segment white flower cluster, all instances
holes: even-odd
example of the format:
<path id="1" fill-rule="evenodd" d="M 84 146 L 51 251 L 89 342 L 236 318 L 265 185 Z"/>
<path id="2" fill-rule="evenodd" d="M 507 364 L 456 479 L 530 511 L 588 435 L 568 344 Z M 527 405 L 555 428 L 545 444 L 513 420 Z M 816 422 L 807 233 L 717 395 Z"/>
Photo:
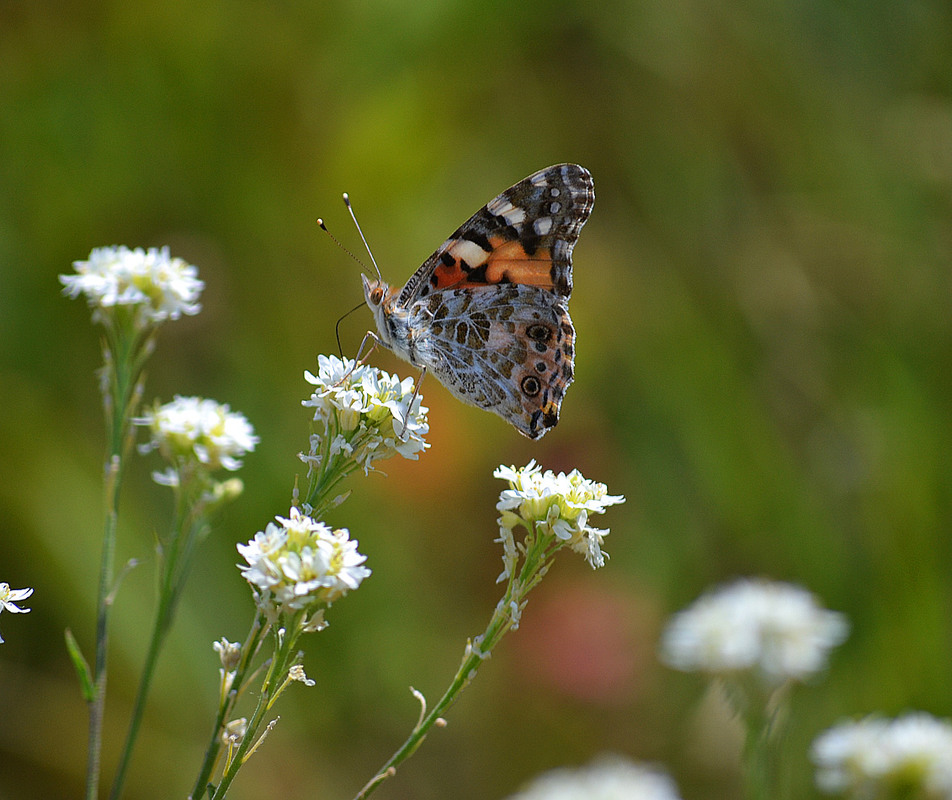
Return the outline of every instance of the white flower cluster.
<path id="1" fill-rule="evenodd" d="M 146 324 L 157 324 L 169 319 L 177 319 L 183 314 L 196 315 L 201 309 L 198 299 L 205 283 L 197 278 L 197 268 L 178 258 L 170 258 L 169 247 L 131 250 L 123 245 L 93 249 L 88 260 L 73 262 L 77 275 L 60 275 L 60 280 L 64 285 L 64 294 L 72 298 L 84 293 L 93 312 L 94 321 L 103 321 L 116 306 L 135 307 L 140 319 Z"/>
<path id="2" fill-rule="evenodd" d="M 759 580 L 743 579 L 733 584 L 705 594 L 690 607 L 674 615 L 663 634 L 661 650 L 663 660 L 670 666 L 683 671 L 698 671 L 720 676 L 749 672 L 756 673 L 767 687 L 776 687 L 789 680 L 802 681 L 825 668 L 829 650 L 844 641 L 848 633 L 848 622 L 842 614 L 821 608 L 810 593 L 798 586 Z"/>
<path id="3" fill-rule="evenodd" d="M 666 774 L 637 765 L 619 757 L 601 759 L 588 766 L 576 769 L 560 768 L 543 774 L 534 780 L 522 791 L 512 796 L 509 800 L 679 800 L 679 795 L 675 784 Z"/>
<path id="4" fill-rule="evenodd" d="M 257 589 L 257 600 L 260 606 L 274 613 L 288 612 L 327 606 L 357 586 L 372 573 L 363 564 L 367 557 L 357 552 L 358 541 L 350 539 L 347 529 L 334 530 L 291 507 L 289 518 L 278 517 L 246 544 L 238 544 L 237 549 L 248 564 L 239 566 L 244 578 Z"/>
<path id="5" fill-rule="evenodd" d="M 16 603 L 24 600 L 31 596 L 34 590 L 32 588 L 16 589 L 12 589 L 8 583 L 4 582 L 0 582 L 0 611 L 6 610 L 12 613 L 28 613 L 31 609 L 18 607 Z M 0 636 L 0 644 L 4 641 Z"/>
<path id="6" fill-rule="evenodd" d="M 347 360 L 322 355 L 318 357 L 319 368 L 317 376 L 305 371 L 305 380 L 316 387 L 310 398 L 301 404 L 315 409 L 314 420 L 322 425 L 322 432 L 311 436 L 310 453 L 301 458 L 313 468 L 337 458 L 352 461 L 369 473 L 373 462 L 397 455 L 413 460 L 428 446 L 423 437 L 429 430 L 426 414 L 428 409 L 422 406 L 420 395 L 414 396 L 413 378 L 400 379 L 383 371 Z"/>
<path id="7" fill-rule="evenodd" d="M 254 449 L 259 440 L 247 419 L 240 413 L 230 411 L 228 404 L 222 405 L 211 399 L 176 396 L 174 400 L 163 405 L 157 403 L 134 422 L 150 429 L 150 440 L 139 448 L 144 454 L 157 449 L 167 461 L 176 466 L 183 462 L 198 462 L 210 471 L 222 468 L 233 472 L 242 466 L 241 458 Z M 161 483 L 175 483 L 175 469 L 154 477 Z"/>
<path id="8" fill-rule="evenodd" d="M 501 534 L 504 542 L 510 540 L 513 528 L 520 524 L 529 531 L 539 527 L 584 555 L 593 568 L 604 566 L 605 557 L 600 547 L 609 531 L 590 527 L 588 523 L 590 515 L 603 513 L 607 507 L 624 502 L 625 497 L 609 495 L 606 485 L 585 479 L 578 470 L 556 474 L 549 470 L 544 471 L 533 461 L 521 468 L 501 466 L 494 471 L 494 477 L 507 481 L 510 488 L 502 491 L 496 507 L 501 513 L 499 520 Z"/>
<path id="9" fill-rule="evenodd" d="M 816 778 L 819 788 L 825 792 L 857 798 L 902 797 L 944 800 L 952 799 L 952 724 L 922 712 L 913 712 L 891 720 L 873 717 L 858 721 L 840 723 L 819 736 L 813 744 L 812 758 L 817 768 Z"/>

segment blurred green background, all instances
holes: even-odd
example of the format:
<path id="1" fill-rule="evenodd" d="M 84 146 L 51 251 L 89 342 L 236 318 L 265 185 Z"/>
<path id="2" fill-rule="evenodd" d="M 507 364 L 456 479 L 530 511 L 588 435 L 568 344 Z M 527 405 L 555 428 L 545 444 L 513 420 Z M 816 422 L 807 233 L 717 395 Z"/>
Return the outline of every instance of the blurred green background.
<path id="1" fill-rule="evenodd" d="M 655 646 L 665 619 L 711 585 L 745 574 L 799 582 L 853 622 L 825 680 L 796 692 L 786 753 L 795 798 L 813 796 L 808 743 L 841 716 L 917 708 L 952 715 L 952 470 L 950 291 L 952 287 L 952 6 L 945 0 L 811 0 L 718 4 L 688 0 L 505 2 L 54 2 L 38 1 L 0 7 L 0 581 L 36 588 L 30 615 L 0 617 L 0 798 L 80 797 L 85 759 L 86 715 L 62 642 L 67 625 L 91 654 L 100 535 L 103 426 L 95 378 L 100 346 L 84 303 L 61 298 L 57 276 L 98 245 L 163 246 L 198 266 L 206 284 L 201 315 L 166 325 L 150 365 L 146 398 L 201 393 L 246 413 L 263 440 L 240 474 L 247 489 L 203 547 L 164 658 L 129 782 L 128 798 L 182 797 L 190 787 L 213 716 L 218 666 L 211 641 L 243 638 L 253 608 L 233 548 L 286 509 L 308 430 L 303 372 L 336 348 L 334 321 L 362 299 L 358 267 L 317 228 L 318 215 L 357 253 L 360 244 L 339 199 L 348 190 L 386 278 L 400 284 L 461 221 L 510 184 L 547 164 L 575 160 L 593 171 L 598 202 L 576 250 L 577 381 L 566 397 L 561 425 L 538 444 L 523 439 L 498 418 L 460 404 L 431 379 L 424 384 L 433 448 L 418 462 L 388 462 L 383 475 L 353 481 L 354 497 L 328 520 L 358 537 L 374 576 L 329 613 L 331 627 L 308 643 L 306 666 L 317 687 L 291 689 L 278 706 L 282 721 L 237 781 L 233 797 L 351 797 L 407 734 L 417 715 L 410 683 L 435 701 L 498 598 L 494 467 L 536 459 L 550 469 L 578 468 L 629 500 L 605 516 L 611 562 L 597 573 L 566 553 L 531 599 L 521 629 L 508 638 L 421 751 L 377 794 L 381 798 L 502 798 L 538 771 L 610 750 L 667 766 L 687 799 L 739 797 L 735 729 L 697 679 L 661 668 Z M 148 479 L 156 462 L 138 458 L 125 489 L 119 557 L 144 559 L 123 584 L 115 606 L 104 779 L 110 779 L 152 616 L 153 531 L 168 526 L 168 496 Z M 365 308 L 342 323 L 343 348 L 352 354 L 371 321 Z M 413 371 L 377 350 L 373 362 L 406 376 Z"/>

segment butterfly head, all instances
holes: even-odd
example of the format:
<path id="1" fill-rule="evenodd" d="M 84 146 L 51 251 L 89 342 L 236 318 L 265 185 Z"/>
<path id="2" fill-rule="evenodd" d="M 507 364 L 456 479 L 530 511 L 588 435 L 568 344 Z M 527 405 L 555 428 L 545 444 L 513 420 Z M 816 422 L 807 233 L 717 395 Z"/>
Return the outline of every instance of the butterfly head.
<path id="1" fill-rule="evenodd" d="M 388 347 L 392 347 L 394 336 L 395 303 L 398 290 L 390 287 L 384 280 L 377 278 L 372 278 L 362 275 L 363 288 L 366 302 L 372 313 L 382 343 Z"/>
<path id="2" fill-rule="evenodd" d="M 376 309 L 382 305 L 386 297 L 390 291 L 390 287 L 385 282 L 378 278 L 374 279 L 369 278 L 365 275 L 361 275 L 366 302 L 371 309 L 376 315 Z"/>

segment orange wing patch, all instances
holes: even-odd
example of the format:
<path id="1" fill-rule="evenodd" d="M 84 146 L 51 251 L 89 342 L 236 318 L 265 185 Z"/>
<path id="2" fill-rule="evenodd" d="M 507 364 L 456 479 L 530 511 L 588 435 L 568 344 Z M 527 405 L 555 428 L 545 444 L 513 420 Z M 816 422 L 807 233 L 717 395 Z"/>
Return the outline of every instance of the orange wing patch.
<path id="1" fill-rule="evenodd" d="M 552 254 L 548 248 L 539 248 L 530 256 L 521 242 L 493 237 L 491 241 L 494 247 L 493 251 L 489 254 L 486 272 L 487 282 L 496 283 L 507 281 L 515 284 L 536 286 L 549 289 L 553 288 L 552 269 Z"/>
<path id="2" fill-rule="evenodd" d="M 440 263 L 433 271 L 429 279 L 429 283 L 432 288 L 436 290 L 441 290 L 456 286 L 464 282 L 467 278 L 459 260 L 452 259 L 448 264 L 446 259 Z"/>
<path id="3" fill-rule="evenodd" d="M 492 236 L 488 241 L 490 247 L 488 251 L 472 241 L 460 239 L 444 250 L 429 279 L 430 287 L 435 290 L 481 286 L 508 283 L 537 286 L 550 289 L 554 286 L 552 276 L 552 254 L 548 248 L 539 248 L 530 256 L 520 241 L 501 236 Z"/>

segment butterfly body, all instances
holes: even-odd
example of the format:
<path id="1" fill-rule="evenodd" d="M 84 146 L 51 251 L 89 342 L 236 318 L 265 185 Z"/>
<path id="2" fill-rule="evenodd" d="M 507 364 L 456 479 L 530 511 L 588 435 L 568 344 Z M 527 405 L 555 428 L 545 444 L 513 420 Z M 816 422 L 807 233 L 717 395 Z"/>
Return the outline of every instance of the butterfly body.
<path id="1" fill-rule="evenodd" d="M 595 201 L 591 175 L 579 165 L 563 164 L 547 168 L 519 182 L 482 208 L 438 249 L 398 291 L 381 280 L 363 278 L 365 296 L 374 316 L 380 342 L 401 358 L 434 375 L 452 393 L 465 402 L 496 413 L 528 437 L 536 440 L 557 424 L 562 398 L 574 375 L 574 329 L 567 306 L 572 289 L 572 249 Z"/>

